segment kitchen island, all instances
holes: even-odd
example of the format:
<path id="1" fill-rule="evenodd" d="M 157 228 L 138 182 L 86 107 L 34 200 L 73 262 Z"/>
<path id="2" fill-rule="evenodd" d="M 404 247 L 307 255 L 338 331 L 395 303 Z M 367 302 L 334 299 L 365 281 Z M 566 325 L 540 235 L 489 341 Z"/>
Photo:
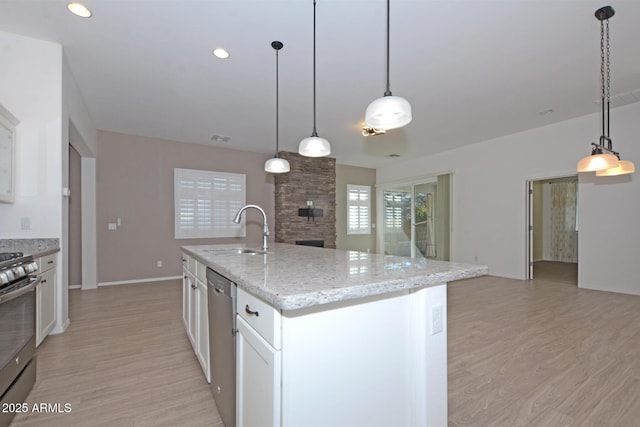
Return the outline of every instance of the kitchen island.
<path id="1" fill-rule="evenodd" d="M 275 243 L 266 253 L 238 251 L 239 245 L 183 246 L 183 253 L 237 283 L 237 426 L 268 425 L 281 426 L 447 426 L 447 323 L 446 282 L 487 274 L 487 267 L 481 266 Z"/>

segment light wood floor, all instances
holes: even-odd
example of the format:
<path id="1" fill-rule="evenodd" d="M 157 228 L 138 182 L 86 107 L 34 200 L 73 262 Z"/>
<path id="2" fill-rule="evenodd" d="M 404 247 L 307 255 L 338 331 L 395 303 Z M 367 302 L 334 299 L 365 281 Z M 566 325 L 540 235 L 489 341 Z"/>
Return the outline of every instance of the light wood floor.
<path id="1" fill-rule="evenodd" d="M 185 333 L 181 315 L 181 284 L 178 280 L 154 283 L 104 287 L 90 291 L 69 291 L 71 324 L 64 334 L 48 336 L 37 350 L 38 364 L 37 382 L 28 398 L 30 406 L 34 403 L 71 403 L 71 412 L 64 414 L 33 413 L 16 416 L 11 426 L 97 427 L 102 426 L 211 426 L 222 427 L 211 393 Z"/>
<path id="2" fill-rule="evenodd" d="M 541 280 L 548 281 L 554 281 L 552 282 L 571 284 L 577 286 L 578 282 L 578 263 L 572 263 L 549 261 L 538 261 L 534 263 L 533 278 L 540 282 Z"/>
<path id="3" fill-rule="evenodd" d="M 545 279 L 521 281 L 486 276 L 455 283 L 449 287 L 448 297 L 449 319 L 449 426 L 515 426 L 640 427 L 640 297 L 580 289 L 575 286 Z"/>
<path id="4" fill-rule="evenodd" d="M 524 426 L 547 427 L 561 426 L 636 427 L 640 425 L 640 297 L 585 290 L 547 278 L 522 281 L 487 276 L 453 283 L 449 285 L 449 426 Z M 207 385 L 186 336 L 181 318 L 181 290 L 178 281 L 151 284 L 104 287 L 94 291 L 70 291 L 71 326 L 64 334 L 48 337 L 38 350 L 38 380 L 27 402 L 70 403 L 73 411 L 66 414 L 30 414 L 17 416 L 12 426 L 222 426 Z"/>

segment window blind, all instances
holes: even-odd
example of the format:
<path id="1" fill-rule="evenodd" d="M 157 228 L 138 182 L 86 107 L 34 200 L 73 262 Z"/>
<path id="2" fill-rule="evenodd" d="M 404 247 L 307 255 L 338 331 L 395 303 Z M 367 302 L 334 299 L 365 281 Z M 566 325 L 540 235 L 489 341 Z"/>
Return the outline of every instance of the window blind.
<path id="1" fill-rule="evenodd" d="M 347 234 L 371 234 L 371 208 L 370 197 L 371 187 L 367 186 L 348 184 L 347 189 L 348 226 L 347 230 Z"/>
<path id="2" fill-rule="evenodd" d="M 245 203 L 245 174 L 238 174 L 174 168 L 174 177 L 175 230 L 174 234 L 176 239 L 229 237 L 245 237 L 245 231 L 244 222 L 237 224 L 231 222 L 236 213 Z"/>

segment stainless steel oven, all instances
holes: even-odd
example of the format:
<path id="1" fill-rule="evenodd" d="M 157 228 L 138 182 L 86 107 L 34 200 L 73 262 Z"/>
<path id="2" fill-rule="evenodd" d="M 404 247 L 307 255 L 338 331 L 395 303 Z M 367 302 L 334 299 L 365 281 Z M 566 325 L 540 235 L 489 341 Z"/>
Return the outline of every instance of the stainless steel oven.
<path id="1" fill-rule="evenodd" d="M 8 426 L 16 412 L 11 408 L 25 400 L 35 382 L 36 374 L 35 351 L 35 288 L 39 279 L 34 274 L 37 269 L 37 265 L 30 256 L 25 256 L 21 253 L 0 254 L 0 390 L 1 396 L 0 427 Z"/>

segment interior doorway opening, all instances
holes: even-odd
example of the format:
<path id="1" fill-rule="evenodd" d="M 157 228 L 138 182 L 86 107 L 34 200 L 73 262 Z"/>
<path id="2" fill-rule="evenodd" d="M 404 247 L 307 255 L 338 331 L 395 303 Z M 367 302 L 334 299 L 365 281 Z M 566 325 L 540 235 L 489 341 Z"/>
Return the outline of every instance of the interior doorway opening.
<path id="1" fill-rule="evenodd" d="M 578 180 L 577 174 L 569 176 L 528 181 L 527 216 L 527 267 L 528 279 L 547 280 L 575 285 L 578 283 L 578 210 L 577 206 Z"/>

